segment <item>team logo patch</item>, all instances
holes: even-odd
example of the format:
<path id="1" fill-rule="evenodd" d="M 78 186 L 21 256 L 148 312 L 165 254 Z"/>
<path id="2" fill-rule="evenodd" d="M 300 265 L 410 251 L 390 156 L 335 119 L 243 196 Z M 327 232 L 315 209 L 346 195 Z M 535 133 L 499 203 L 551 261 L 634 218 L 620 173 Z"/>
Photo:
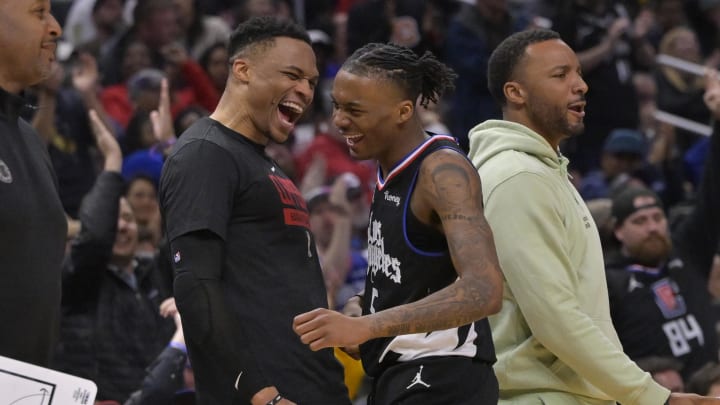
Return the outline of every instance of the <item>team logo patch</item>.
<path id="1" fill-rule="evenodd" d="M 0 182 L 7 183 L 12 183 L 13 180 L 11 172 L 9 168 L 5 162 L 1 160 L 0 161 Z"/>
<path id="2" fill-rule="evenodd" d="M 674 318 L 686 313 L 686 305 L 683 297 L 679 293 L 679 289 L 676 283 L 666 278 L 652 284 L 651 288 L 655 296 L 655 301 L 666 319 Z"/>
<path id="3" fill-rule="evenodd" d="M 422 380 L 421 374 L 422 374 L 423 369 L 424 365 L 420 365 L 419 370 L 411 382 L 406 388 L 406 390 L 411 388 L 416 385 L 421 385 L 427 388 L 429 388 L 431 385 Z"/>

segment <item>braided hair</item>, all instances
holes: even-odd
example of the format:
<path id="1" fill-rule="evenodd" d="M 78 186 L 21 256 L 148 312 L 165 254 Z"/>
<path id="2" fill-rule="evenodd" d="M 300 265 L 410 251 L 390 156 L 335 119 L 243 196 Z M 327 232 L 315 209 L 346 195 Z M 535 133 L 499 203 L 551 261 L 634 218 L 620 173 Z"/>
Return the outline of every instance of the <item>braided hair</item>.
<path id="1" fill-rule="evenodd" d="M 442 63 L 429 50 L 420 57 L 409 48 L 393 44 L 369 43 L 355 51 L 343 64 L 342 69 L 350 73 L 363 76 L 372 76 L 395 83 L 405 94 L 409 99 L 416 100 L 420 97 L 420 105 L 427 107 L 430 102 L 436 102 L 445 91 L 454 89 L 454 81 L 457 76 L 452 69 Z"/>

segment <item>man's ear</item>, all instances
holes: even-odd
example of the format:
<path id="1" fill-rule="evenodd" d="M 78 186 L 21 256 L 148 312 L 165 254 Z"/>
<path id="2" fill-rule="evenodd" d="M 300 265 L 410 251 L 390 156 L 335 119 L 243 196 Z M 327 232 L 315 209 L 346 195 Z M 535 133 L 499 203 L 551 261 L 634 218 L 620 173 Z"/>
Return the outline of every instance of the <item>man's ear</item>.
<path id="1" fill-rule="evenodd" d="M 243 83 L 247 83 L 249 80 L 249 64 L 247 60 L 242 58 L 236 58 L 232 63 L 231 68 L 231 72 L 232 76 Z"/>
<path id="2" fill-rule="evenodd" d="M 397 123 L 402 124 L 410 120 L 414 113 L 415 108 L 415 104 L 409 100 L 405 100 L 400 102 L 398 106 L 398 118 Z"/>
<path id="3" fill-rule="evenodd" d="M 507 101 L 512 104 L 524 104 L 526 101 L 526 93 L 522 86 L 519 82 L 509 81 L 504 84 L 503 89 L 504 94 Z"/>
<path id="4" fill-rule="evenodd" d="M 617 240 L 621 243 L 623 243 L 624 235 L 624 234 L 621 230 L 622 226 L 617 226 L 617 220 L 613 217 L 612 224 L 613 234 Z"/>

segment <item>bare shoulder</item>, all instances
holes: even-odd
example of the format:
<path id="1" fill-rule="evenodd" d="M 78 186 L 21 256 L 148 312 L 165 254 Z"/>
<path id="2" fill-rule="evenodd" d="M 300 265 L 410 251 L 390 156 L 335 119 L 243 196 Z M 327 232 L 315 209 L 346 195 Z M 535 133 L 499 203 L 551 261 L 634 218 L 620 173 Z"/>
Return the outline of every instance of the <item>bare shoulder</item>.
<path id="1" fill-rule="evenodd" d="M 417 202 L 413 204 L 416 215 L 437 224 L 451 220 L 470 220 L 481 212 L 482 199 L 480 179 L 475 169 L 463 154 L 451 149 L 442 149 L 434 152 L 426 157 L 422 163 L 418 177 L 416 194 Z"/>

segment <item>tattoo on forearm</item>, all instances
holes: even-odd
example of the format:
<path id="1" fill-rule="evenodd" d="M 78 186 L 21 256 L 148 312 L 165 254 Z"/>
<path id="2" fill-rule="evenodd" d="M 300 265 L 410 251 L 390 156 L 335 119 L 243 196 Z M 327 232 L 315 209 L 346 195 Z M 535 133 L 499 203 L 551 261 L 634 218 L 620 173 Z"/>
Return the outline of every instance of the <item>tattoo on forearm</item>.
<path id="1" fill-rule="evenodd" d="M 493 293 L 494 286 L 489 281 L 479 277 L 471 277 L 457 281 L 447 288 L 436 293 L 430 298 L 426 298 L 412 304 L 400 306 L 377 313 L 377 318 L 373 324 L 374 331 L 377 335 L 388 336 L 396 336 L 406 334 L 427 332 L 446 329 L 471 323 L 488 315 L 487 305 Z"/>
<path id="2" fill-rule="evenodd" d="M 444 221 L 449 220 L 455 220 L 472 221 L 476 219 L 478 217 L 474 216 L 468 216 L 461 214 L 453 213 L 452 213 L 440 216 L 440 219 Z"/>

